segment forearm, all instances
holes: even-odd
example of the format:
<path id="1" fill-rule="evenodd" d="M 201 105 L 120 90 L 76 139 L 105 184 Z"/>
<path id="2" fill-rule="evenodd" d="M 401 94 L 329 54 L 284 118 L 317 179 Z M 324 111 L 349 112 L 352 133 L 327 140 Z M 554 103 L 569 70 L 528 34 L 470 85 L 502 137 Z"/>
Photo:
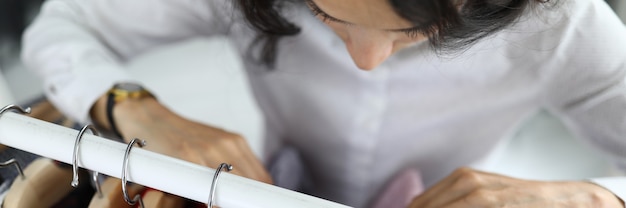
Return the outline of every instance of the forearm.
<path id="1" fill-rule="evenodd" d="M 128 99 L 115 103 L 108 109 L 109 96 L 108 93 L 99 97 L 90 110 L 90 114 L 92 121 L 100 127 L 111 131 L 113 130 L 112 126 L 114 123 L 116 129 L 124 138 L 126 140 L 140 136 L 145 129 L 139 128 L 135 128 L 139 125 L 158 122 L 162 123 L 176 119 L 181 119 L 181 118 L 163 106 L 153 97 L 144 97 L 136 99 Z M 108 117 L 109 109 L 112 116 L 111 118 Z"/>
<path id="2" fill-rule="evenodd" d="M 129 99 L 116 103 L 112 109 L 113 117 L 117 130 L 123 135 L 126 142 L 134 138 L 145 139 L 148 143 L 145 149 L 210 167 L 216 167 L 223 162 L 229 163 L 237 167 L 233 173 L 272 184 L 271 178 L 258 159 L 254 156 L 245 139 L 238 135 L 221 129 L 191 121 L 176 114 L 161 104 L 154 97 L 145 97 L 140 99 Z M 106 115 L 107 95 L 102 95 L 91 109 L 92 120 L 96 121 L 100 126 L 110 129 L 110 123 Z"/>

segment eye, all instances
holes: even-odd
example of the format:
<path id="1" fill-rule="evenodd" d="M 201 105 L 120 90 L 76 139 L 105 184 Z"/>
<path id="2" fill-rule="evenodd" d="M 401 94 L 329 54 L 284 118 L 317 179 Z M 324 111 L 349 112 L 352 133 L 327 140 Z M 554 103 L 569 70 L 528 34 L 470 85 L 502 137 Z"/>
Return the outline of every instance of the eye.
<path id="1" fill-rule="evenodd" d="M 416 38 L 423 33 L 419 28 L 410 28 L 408 29 L 404 29 L 397 31 L 400 32 L 404 33 L 410 38 Z"/>
<path id="2" fill-rule="evenodd" d="M 313 15 L 321 18 L 323 22 L 335 22 L 344 24 L 349 25 L 350 23 L 340 20 L 329 15 L 323 11 L 315 4 L 310 0 L 306 0 L 306 2 L 308 6 L 313 14 Z"/>
<path id="3" fill-rule="evenodd" d="M 321 18 L 321 19 L 324 23 L 328 23 L 333 22 L 340 23 L 349 26 L 353 26 L 353 24 L 352 23 L 341 20 L 329 15 L 321 9 L 311 0 L 305 0 L 307 6 L 310 10 L 314 16 Z M 406 36 L 412 39 L 418 38 L 420 35 L 424 34 L 424 27 L 418 27 L 420 26 L 416 27 L 403 29 L 388 30 L 386 31 L 404 33 Z"/>

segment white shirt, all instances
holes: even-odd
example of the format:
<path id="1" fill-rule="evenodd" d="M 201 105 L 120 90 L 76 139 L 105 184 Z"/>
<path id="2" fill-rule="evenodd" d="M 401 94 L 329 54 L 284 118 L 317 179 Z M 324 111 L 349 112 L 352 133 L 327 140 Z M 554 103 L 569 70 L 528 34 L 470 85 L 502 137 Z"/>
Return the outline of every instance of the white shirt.
<path id="1" fill-rule="evenodd" d="M 352 206 L 363 207 L 396 172 L 409 167 L 420 169 L 425 185 L 432 185 L 458 167 L 478 163 L 503 138 L 512 133 L 525 118 L 541 109 L 547 109 L 564 120 L 570 129 L 604 151 L 614 160 L 624 162 L 626 157 L 626 89 L 624 82 L 626 70 L 626 28 L 602 0 L 562 0 L 560 7 L 531 9 L 513 26 L 482 41 L 460 54 L 438 56 L 424 43 L 399 51 L 371 72 L 358 70 L 340 39 L 301 5 L 288 5 L 286 15 L 303 30 L 298 36 L 284 38 L 280 43 L 276 68 L 270 71 L 246 55 L 255 34 L 237 15 L 233 15 L 229 1 L 169 0 L 53 0 L 46 3 L 40 16 L 25 36 L 24 61 L 43 78 L 46 95 L 65 113 L 80 121 L 88 121 L 88 111 L 93 102 L 117 81 L 134 80 L 124 69 L 124 62 L 154 47 L 199 36 L 228 35 L 241 52 L 255 96 L 265 115 L 268 127 L 267 152 L 271 153 L 282 144 L 291 144 L 299 149 L 315 180 L 316 188 L 312 194 Z M 596 180 L 622 198 L 626 197 L 626 178 Z"/>

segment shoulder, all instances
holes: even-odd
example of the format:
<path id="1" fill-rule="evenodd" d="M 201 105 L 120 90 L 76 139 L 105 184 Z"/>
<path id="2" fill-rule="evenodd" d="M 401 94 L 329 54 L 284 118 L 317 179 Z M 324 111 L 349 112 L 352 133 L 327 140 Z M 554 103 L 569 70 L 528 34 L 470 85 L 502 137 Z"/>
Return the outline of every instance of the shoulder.
<path id="1" fill-rule="evenodd" d="M 613 54 L 626 51 L 626 27 L 606 3 L 601 0 L 550 0 L 549 3 L 538 4 L 529 8 L 516 24 L 506 29 L 493 39 L 502 44 L 509 50 L 522 51 L 537 54 L 551 61 L 556 60 L 552 58 L 567 59 L 582 56 L 589 56 L 588 52 L 597 51 L 601 54 Z M 609 58 L 597 57 L 597 60 Z"/>

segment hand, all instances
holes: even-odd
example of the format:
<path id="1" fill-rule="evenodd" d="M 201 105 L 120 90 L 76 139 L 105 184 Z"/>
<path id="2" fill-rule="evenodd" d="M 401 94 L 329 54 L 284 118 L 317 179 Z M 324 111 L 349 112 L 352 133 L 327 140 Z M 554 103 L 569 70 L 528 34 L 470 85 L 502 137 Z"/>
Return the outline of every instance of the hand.
<path id="1" fill-rule="evenodd" d="M 174 113 L 152 98 L 146 98 L 138 100 L 128 100 L 116 104 L 113 113 L 118 130 L 127 142 L 134 138 L 146 139 L 147 145 L 145 149 L 213 168 L 217 168 L 223 162 L 233 165 L 234 169 L 231 173 L 271 184 L 272 180 L 267 171 L 261 163 L 255 156 L 245 140 L 241 136 L 224 130 L 188 120 Z M 106 98 L 101 98 L 92 110 L 92 116 L 102 124 L 109 124 L 102 116 Z"/>
<path id="2" fill-rule="evenodd" d="M 461 168 L 456 171 L 413 200 L 408 207 L 418 208 L 495 207 L 535 207 L 539 208 L 550 207 L 584 207 L 623 208 L 623 204 L 617 197 L 607 190 L 594 184 L 586 182 L 546 182 L 523 180 L 474 170 L 467 168 Z"/>

